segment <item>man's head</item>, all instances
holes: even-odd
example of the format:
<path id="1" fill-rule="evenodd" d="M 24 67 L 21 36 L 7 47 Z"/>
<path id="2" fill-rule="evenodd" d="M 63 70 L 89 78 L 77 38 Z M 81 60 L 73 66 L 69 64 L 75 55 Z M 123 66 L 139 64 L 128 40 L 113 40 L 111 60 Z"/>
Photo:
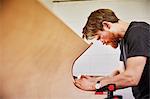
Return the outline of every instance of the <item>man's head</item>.
<path id="1" fill-rule="evenodd" d="M 110 45 L 114 48 L 117 48 L 119 40 L 118 37 L 119 36 L 114 33 L 117 32 L 114 27 L 116 27 L 112 24 L 120 22 L 119 21 L 119 19 L 118 19 L 113 11 L 109 9 L 99 9 L 91 13 L 84 28 L 83 29 L 83 38 L 87 38 L 85 39 L 90 40 L 94 38 L 97 38 L 97 40 L 100 40 L 103 44 Z"/>

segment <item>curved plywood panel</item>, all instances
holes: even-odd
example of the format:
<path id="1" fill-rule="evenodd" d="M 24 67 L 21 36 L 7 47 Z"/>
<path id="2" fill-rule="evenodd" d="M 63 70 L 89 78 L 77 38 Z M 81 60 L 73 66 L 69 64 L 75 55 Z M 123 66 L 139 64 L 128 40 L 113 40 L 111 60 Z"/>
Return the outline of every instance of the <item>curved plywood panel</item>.
<path id="1" fill-rule="evenodd" d="M 105 96 L 95 96 L 93 92 L 86 92 L 79 89 L 74 86 L 73 82 L 73 78 L 71 73 L 72 65 L 76 58 L 77 57 L 88 48 L 89 45 L 86 43 L 53 14 L 42 6 L 38 1 L 34 0 L 2 0 L 2 23 L 3 23 L 2 27 L 0 43 L 0 99 L 101 99 Z"/>

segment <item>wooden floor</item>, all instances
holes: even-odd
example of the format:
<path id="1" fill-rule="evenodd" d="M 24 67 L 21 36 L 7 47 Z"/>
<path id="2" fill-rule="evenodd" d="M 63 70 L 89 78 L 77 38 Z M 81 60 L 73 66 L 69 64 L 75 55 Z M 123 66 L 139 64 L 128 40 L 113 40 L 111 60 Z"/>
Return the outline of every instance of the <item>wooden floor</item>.
<path id="1" fill-rule="evenodd" d="M 68 27 L 51 12 L 46 9 L 39 1 L 35 0 L 2 0 L 0 3 L 2 4 L 1 16 L 0 21 L 1 25 L 0 40 L 0 99 L 104 99 L 105 95 L 100 95 L 98 96 L 94 95 L 94 92 L 86 92 L 79 89 L 75 87 L 73 83 L 72 70 L 72 65 L 76 58 L 90 46 L 86 43 L 79 37 Z"/>

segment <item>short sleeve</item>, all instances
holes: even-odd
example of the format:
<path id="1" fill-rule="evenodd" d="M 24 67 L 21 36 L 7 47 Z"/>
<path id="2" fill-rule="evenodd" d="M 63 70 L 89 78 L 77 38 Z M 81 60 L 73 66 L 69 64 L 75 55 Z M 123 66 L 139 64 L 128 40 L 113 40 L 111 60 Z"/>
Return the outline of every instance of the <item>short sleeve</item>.
<path id="1" fill-rule="evenodd" d="M 135 27 L 131 29 L 129 34 L 128 37 L 127 43 L 128 45 L 128 53 L 127 58 L 137 56 L 141 56 L 150 57 L 150 33 L 149 29 L 140 27 Z"/>

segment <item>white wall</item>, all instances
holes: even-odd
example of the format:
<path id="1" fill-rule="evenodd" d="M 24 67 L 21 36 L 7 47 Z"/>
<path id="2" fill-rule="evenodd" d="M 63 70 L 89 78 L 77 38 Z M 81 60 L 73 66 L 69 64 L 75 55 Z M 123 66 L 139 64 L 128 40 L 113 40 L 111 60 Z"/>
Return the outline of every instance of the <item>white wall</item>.
<path id="1" fill-rule="evenodd" d="M 86 22 L 87 18 L 91 12 L 97 9 L 102 8 L 109 8 L 113 10 L 120 19 L 130 22 L 134 20 L 139 21 L 145 21 L 149 23 L 150 23 L 150 12 L 149 14 L 150 6 L 150 0 L 100 0 L 86 1 L 80 2 L 52 3 L 51 0 L 44 0 L 50 9 L 54 11 L 55 14 L 59 17 L 73 30 L 80 36 L 82 36 L 82 29 Z M 99 42 L 94 41 L 94 44 L 77 60 L 74 66 L 74 75 L 84 74 L 95 75 L 108 75 L 117 65 L 119 61 L 119 49 L 113 49 L 109 46 L 104 46 Z M 124 96 L 124 98 L 122 99 L 133 99 L 133 98 L 130 87 L 116 92 Z"/>

